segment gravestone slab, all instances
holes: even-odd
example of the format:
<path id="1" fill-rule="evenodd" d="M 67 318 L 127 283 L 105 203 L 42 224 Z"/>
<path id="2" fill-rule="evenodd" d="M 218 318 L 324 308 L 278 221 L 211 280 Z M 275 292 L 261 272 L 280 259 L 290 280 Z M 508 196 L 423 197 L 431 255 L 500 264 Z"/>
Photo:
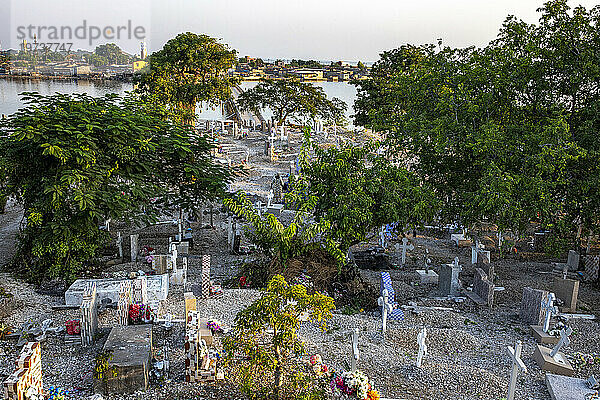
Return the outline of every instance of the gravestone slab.
<path id="1" fill-rule="evenodd" d="M 570 363 L 562 352 L 558 352 L 554 358 L 550 354 L 552 350 L 546 347 L 540 345 L 536 345 L 536 349 L 533 356 L 534 359 L 542 370 L 561 375 L 571 376 L 574 374 L 574 370 Z"/>
<path id="2" fill-rule="evenodd" d="M 439 280 L 439 276 L 435 271 L 431 270 L 427 271 L 423 270 L 416 270 L 416 272 L 420 279 L 420 283 L 423 284 L 438 284 Z"/>
<path id="3" fill-rule="evenodd" d="M 445 264 L 440 267 L 439 280 L 439 293 L 443 296 L 454 295 L 458 294 L 460 287 L 459 274 L 461 270 L 461 267 L 454 264 Z"/>
<path id="4" fill-rule="evenodd" d="M 598 279 L 600 267 L 600 256 L 590 256 L 585 256 L 585 270 L 583 273 L 583 277 L 585 281 L 595 281 Z"/>
<path id="5" fill-rule="evenodd" d="M 570 271 L 577 271 L 579 267 L 580 256 L 579 255 L 576 251 L 572 250 L 570 250 L 568 254 L 568 258 L 567 263 L 568 266 Z"/>
<path id="6" fill-rule="evenodd" d="M 595 390 L 590 389 L 587 385 L 585 380 L 581 379 L 547 373 L 545 378 L 546 384 L 552 400 L 579 400 L 586 399 L 588 395 L 594 394 Z"/>
<path id="7" fill-rule="evenodd" d="M 523 290 L 523 294 L 520 311 L 520 316 L 527 325 L 543 325 L 545 318 L 545 312 L 542 308 L 542 302 L 548 297 L 548 291 L 533 289 L 529 287 L 525 287 Z"/>
<path id="8" fill-rule="evenodd" d="M 109 299 L 116 305 L 119 300 L 119 293 L 123 279 L 79 279 L 74 282 L 65 293 L 65 304 L 68 306 L 80 306 L 83 298 L 83 293 L 88 284 L 92 283 L 96 283 L 97 291 L 97 302 L 102 303 L 104 299 Z M 169 283 L 168 273 L 164 275 L 153 275 L 147 276 L 147 290 L 149 302 L 153 302 L 166 300 L 168 295 Z"/>
<path id="9" fill-rule="evenodd" d="M 579 285 L 579 281 L 570 279 L 563 279 L 557 276 L 554 280 L 553 291 L 558 299 L 562 300 L 564 302 L 564 306 L 561 308 L 563 312 L 568 313 L 576 313 L 578 295 Z"/>
<path id="10" fill-rule="evenodd" d="M 132 393 L 139 390 L 146 390 L 149 383 L 149 374 L 151 367 L 150 363 L 152 356 L 152 325 L 134 325 L 132 326 L 118 326 L 113 328 L 110 333 L 104 346 L 104 351 L 112 352 L 112 356 L 109 362 L 109 367 L 116 368 L 117 375 L 114 377 L 109 375 L 107 383 L 107 389 L 109 393 Z"/>
<path id="11" fill-rule="evenodd" d="M 494 292 L 494 285 L 490 282 L 486 273 L 480 268 L 475 268 L 475 276 L 473 284 L 473 293 L 482 300 L 484 305 L 491 307 L 493 306 Z"/>

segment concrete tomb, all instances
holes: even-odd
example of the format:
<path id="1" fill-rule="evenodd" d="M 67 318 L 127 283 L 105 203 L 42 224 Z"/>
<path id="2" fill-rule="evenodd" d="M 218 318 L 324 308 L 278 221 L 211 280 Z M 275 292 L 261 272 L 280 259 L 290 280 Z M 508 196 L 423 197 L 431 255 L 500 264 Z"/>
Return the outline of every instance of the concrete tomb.
<path id="1" fill-rule="evenodd" d="M 579 267 L 580 256 L 579 255 L 576 251 L 572 250 L 570 250 L 568 254 L 568 258 L 567 263 L 568 266 L 570 271 L 577 271 Z"/>
<path id="2" fill-rule="evenodd" d="M 38 342 L 27 342 L 21 351 L 20 355 L 15 363 L 16 367 L 15 371 L 7 377 L 3 384 L 4 400 L 44 399 L 43 390 L 42 372 L 41 349 L 41 344 Z"/>
<path id="3" fill-rule="evenodd" d="M 112 353 L 112 357 L 108 361 L 109 367 L 114 368 L 116 372 L 116 377 L 109 374 L 106 383 L 106 390 L 110 393 L 132 393 L 139 390 L 145 390 L 148 388 L 150 375 L 152 352 L 152 325 L 133 325 L 131 326 L 119 326 L 112 328 L 104 346 L 103 351 Z M 96 382 L 96 384 L 104 384 L 101 382 Z"/>
<path id="4" fill-rule="evenodd" d="M 121 287 L 121 283 L 124 279 L 79 279 L 74 282 L 65 293 L 65 304 L 68 306 L 80 306 L 83 299 L 83 293 L 89 283 L 96 283 L 97 293 L 97 298 L 98 302 L 102 303 L 107 299 L 116 304 L 119 300 L 119 294 Z M 162 275 L 151 275 L 145 277 L 147 284 L 147 294 L 148 302 L 164 301 L 167 298 L 169 286 L 169 276 L 166 274 Z"/>
<path id="5" fill-rule="evenodd" d="M 545 381 L 552 400 L 579 400 L 586 399 L 592 394 L 596 393 L 596 390 L 590 389 L 585 380 L 581 379 L 547 373 L 546 374 Z"/>
<path id="6" fill-rule="evenodd" d="M 473 285 L 473 289 L 469 296 L 476 304 L 481 305 L 493 306 L 494 294 L 495 290 L 493 283 L 488 279 L 488 275 L 480 268 L 476 268 L 475 273 Z"/>

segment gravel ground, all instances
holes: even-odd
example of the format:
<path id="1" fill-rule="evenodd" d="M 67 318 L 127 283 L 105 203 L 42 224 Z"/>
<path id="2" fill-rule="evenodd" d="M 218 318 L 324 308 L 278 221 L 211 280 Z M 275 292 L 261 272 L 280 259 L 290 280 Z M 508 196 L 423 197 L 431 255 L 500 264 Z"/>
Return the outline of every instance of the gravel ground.
<path id="1" fill-rule="evenodd" d="M 358 364 L 374 381 L 381 394 L 386 398 L 448 400 L 500 399 L 506 396 L 511 362 L 505 348 L 523 340 L 523 359 L 530 373 L 520 376 L 517 386 L 517 399 L 548 400 L 543 374 L 532 358 L 535 345 L 528 328 L 517 317 L 523 286 L 550 290 L 553 278 L 550 262 L 522 262 L 514 258 L 494 262 L 497 278 L 496 285 L 506 287 L 505 291 L 496 293 L 496 305 L 493 309 L 479 308 L 469 301 L 460 304 L 430 299 L 435 287 L 417 284 L 415 271 L 427 247 L 435 266 L 458 257 L 465 266 L 460 278 L 467 287 L 472 282 L 473 268 L 469 266 L 470 250 L 455 248 L 449 240 L 419 236 L 411 239 L 417 248 L 409 254 L 407 266 L 390 270 L 398 301 L 403 305 L 415 300 L 419 305 L 452 307 L 455 311 L 425 311 L 417 315 L 408 313 L 405 321 L 391 323 L 385 340 L 380 336 L 380 314 L 372 309 L 349 316 L 336 311 L 325 332 L 310 324 L 303 326 L 300 332 L 310 354 L 320 353 L 326 363 L 337 369 L 345 369 L 351 353 L 349 332 L 358 326 L 361 357 Z M 62 335 L 50 335 L 42 347 L 44 385 L 61 387 L 71 391 L 70 399 L 84 399 L 92 396 L 92 365 L 116 319 L 115 310 L 109 309 L 100 313 L 100 332 L 94 345 L 86 348 L 64 345 Z M 183 383 L 183 324 L 177 324 L 168 332 L 159 324 L 153 327 L 154 350 L 156 359 L 168 358 L 171 363 L 170 377 L 165 383 L 152 385 L 150 391 L 129 396 L 112 396 L 119 399 L 245 399 L 228 381 L 215 385 L 192 385 Z M 53 311 L 51 307 L 64 301 L 62 297 L 38 294 L 33 287 L 4 273 L 0 277 L 0 287 L 14 296 L 7 316 L 1 320 L 6 324 L 19 327 L 24 322 L 39 322 L 49 317 L 60 327 L 68 319 L 78 318 L 78 310 Z M 194 249 L 191 255 L 212 254 L 212 279 L 220 283 L 236 277 L 239 266 L 252 260 L 253 256 L 230 255 L 226 248 L 226 215 L 215 212 L 215 228 L 203 229 L 209 219 L 205 216 L 202 223 L 194 225 Z M 271 180 L 264 176 L 286 171 L 289 163 L 269 164 L 261 154 L 263 143 L 254 135 L 244 140 L 226 140 L 239 149 L 250 147 L 252 169 L 232 186 L 265 197 Z M 237 313 L 261 295 L 256 290 L 226 289 L 223 296 L 198 303 L 205 316 L 216 318 L 231 327 Z M 597 321 L 575 320 L 571 325 L 575 331 L 571 345 L 564 350 L 568 356 L 577 351 L 587 353 L 600 351 L 600 329 Z M 10 204 L 5 215 L 0 215 L 0 261 L 7 261 L 14 250 L 15 236 L 22 214 L 18 207 Z M 11 373 L 19 350 L 13 339 L 0 342 L 0 381 Z M 161 246 L 165 238 L 175 233 L 176 226 L 162 225 L 141 229 L 140 246 L 147 244 Z M 582 283 L 579 295 L 580 312 L 600 314 L 600 292 Z M 172 287 L 164 310 L 183 319 L 183 287 Z M 417 350 L 416 337 L 422 327 L 427 327 L 429 353 L 420 369 L 415 367 Z M 130 263 L 112 266 L 105 271 L 106 275 L 138 270 L 143 265 Z M 193 257 L 190 261 L 188 281 L 199 284 L 200 259 Z M 576 377 L 586 378 L 593 374 L 600 375 L 600 364 L 576 371 Z M 364 271 L 365 279 L 378 286 L 379 271 Z"/>

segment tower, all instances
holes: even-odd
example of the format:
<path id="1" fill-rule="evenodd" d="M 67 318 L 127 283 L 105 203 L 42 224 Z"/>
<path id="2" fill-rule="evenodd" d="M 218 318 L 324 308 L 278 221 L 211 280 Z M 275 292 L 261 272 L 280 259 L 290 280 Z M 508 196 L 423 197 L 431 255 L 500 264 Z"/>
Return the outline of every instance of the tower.
<path id="1" fill-rule="evenodd" d="M 140 56 L 142 60 L 146 59 L 147 55 L 147 49 L 146 44 L 145 42 L 141 42 L 141 49 Z"/>

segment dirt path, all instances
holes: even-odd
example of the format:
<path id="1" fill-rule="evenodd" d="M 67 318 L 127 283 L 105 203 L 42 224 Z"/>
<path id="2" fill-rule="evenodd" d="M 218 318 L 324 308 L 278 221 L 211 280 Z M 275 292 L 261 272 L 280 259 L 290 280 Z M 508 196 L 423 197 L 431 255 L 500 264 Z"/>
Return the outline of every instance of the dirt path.
<path id="1" fill-rule="evenodd" d="M 0 268 L 6 264 L 14 254 L 16 250 L 17 236 L 23 215 L 23 210 L 21 206 L 17 205 L 12 201 L 9 201 L 6 207 L 4 214 L 0 214 Z"/>

